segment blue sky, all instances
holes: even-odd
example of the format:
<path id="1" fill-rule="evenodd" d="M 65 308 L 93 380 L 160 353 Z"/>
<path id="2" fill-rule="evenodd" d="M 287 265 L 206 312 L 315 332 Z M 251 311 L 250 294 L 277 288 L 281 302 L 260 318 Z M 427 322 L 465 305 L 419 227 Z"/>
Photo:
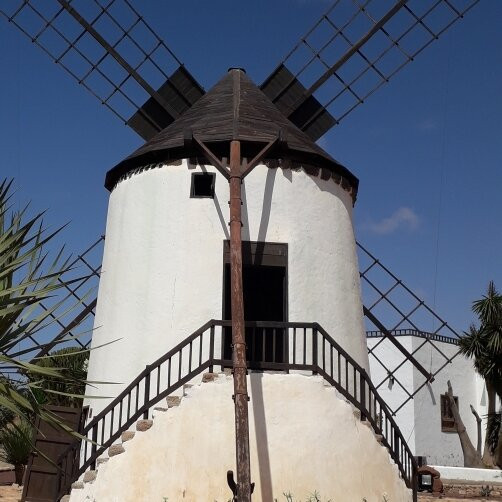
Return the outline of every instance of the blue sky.
<path id="1" fill-rule="evenodd" d="M 502 153 L 501 149 L 502 115 L 502 52 L 501 47 L 502 1 L 485 0 L 373 96 L 319 141 L 321 145 L 360 178 L 360 189 L 355 211 L 356 237 L 458 329 L 465 329 L 472 319 L 470 304 L 493 278 L 502 290 Z M 77 253 L 104 231 L 108 193 L 103 186 L 105 172 L 141 144 L 141 140 L 4 20 L 0 18 L 0 125 L 1 177 L 15 177 L 19 201 L 31 200 L 34 208 L 49 209 L 47 220 L 51 225 L 72 222 L 64 236 L 69 250 Z M 178 2 L 145 0 L 133 2 L 207 90 L 232 66 L 243 66 L 254 81 L 260 84 L 297 41 L 327 8 L 330 2 L 310 0 L 258 0 L 251 2 L 188 0 Z"/>

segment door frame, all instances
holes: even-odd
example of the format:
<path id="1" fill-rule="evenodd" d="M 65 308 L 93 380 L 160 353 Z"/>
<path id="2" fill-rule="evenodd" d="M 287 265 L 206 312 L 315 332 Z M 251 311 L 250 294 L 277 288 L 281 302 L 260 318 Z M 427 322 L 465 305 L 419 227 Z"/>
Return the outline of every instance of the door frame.
<path id="1" fill-rule="evenodd" d="M 242 241 L 242 265 L 253 265 L 274 266 L 283 267 L 285 271 L 283 289 L 283 311 L 284 317 L 283 322 L 288 322 L 289 318 L 288 300 L 289 296 L 288 259 L 288 243 L 281 243 L 257 241 Z M 227 317 L 225 297 L 225 273 L 226 265 L 230 265 L 230 240 L 223 240 L 223 247 L 222 287 L 222 320 L 229 320 L 231 317 L 229 312 Z"/>

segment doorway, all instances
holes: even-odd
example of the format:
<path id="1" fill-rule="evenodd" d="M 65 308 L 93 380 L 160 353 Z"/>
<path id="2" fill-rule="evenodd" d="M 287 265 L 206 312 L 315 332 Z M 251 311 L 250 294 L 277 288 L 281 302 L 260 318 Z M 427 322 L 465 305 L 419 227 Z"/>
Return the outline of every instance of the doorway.
<path id="1" fill-rule="evenodd" d="M 244 241 L 242 245 L 243 255 L 243 274 L 244 316 L 246 323 L 253 324 L 246 327 L 246 339 L 248 364 L 250 368 L 263 368 L 271 363 L 285 363 L 286 339 L 286 334 L 283 328 L 260 326 L 259 322 L 268 321 L 283 322 L 287 321 L 287 244 L 269 243 Z M 223 318 L 231 321 L 230 268 L 230 248 L 229 241 L 224 242 L 224 261 Z M 230 361 L 232 357 L 231 340 L 231 328 L 226 328 L 224 333 L 223 354 L 223 359 Z"/>

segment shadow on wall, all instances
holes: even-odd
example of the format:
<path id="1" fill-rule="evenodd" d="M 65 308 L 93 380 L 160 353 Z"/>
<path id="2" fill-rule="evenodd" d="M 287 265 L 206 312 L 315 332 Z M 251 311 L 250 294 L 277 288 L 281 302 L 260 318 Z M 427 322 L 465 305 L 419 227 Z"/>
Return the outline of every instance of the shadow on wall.
<path id="1" fill-rule="evenodd" d="M 271 210 L 272 199 L 277 169 L 268 169 L 265 182 L 261 214 L 257 240 L 261 242 L 265 242 L 269 223 Z M 246 186 L 244 182 L 242 186 L 242 202 L 243 200 L 242 213 L 243 229 L 242 236 L 243 240 L 251 240 L 248 215 Z"/>
<path id="2" fill-rule="evenodd" d="M 251 388 L 251 404 L 253 412 L 255 427 L 255 435 L 259 472 L 261 487 L 261 500 L 273 500 L 272 479 L 268 446 L 269 442 L 268 440 L 266 419 L 264 411 L 263 387 L 262 382 L 263 378 L 263 374 L 256 374 L 257 378 L 250 378 Z"/>

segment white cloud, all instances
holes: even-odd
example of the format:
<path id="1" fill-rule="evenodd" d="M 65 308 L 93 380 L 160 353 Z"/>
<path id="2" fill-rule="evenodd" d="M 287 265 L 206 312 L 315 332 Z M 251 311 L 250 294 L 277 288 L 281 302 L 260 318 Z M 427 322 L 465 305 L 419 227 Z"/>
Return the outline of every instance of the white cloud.
<path id="1" fill-rule="evenodd" d="M 385 235 L 390 234 L 400 229 L 404 229 L 408 231 L 414 231 L 419 225 L 420 221 L 418 215 L 411 209 L 407 207 L 399 207 L 392 215 L 377 222 L 370 223 L 368 227 L 372 232 L 381 235 Z"/>

